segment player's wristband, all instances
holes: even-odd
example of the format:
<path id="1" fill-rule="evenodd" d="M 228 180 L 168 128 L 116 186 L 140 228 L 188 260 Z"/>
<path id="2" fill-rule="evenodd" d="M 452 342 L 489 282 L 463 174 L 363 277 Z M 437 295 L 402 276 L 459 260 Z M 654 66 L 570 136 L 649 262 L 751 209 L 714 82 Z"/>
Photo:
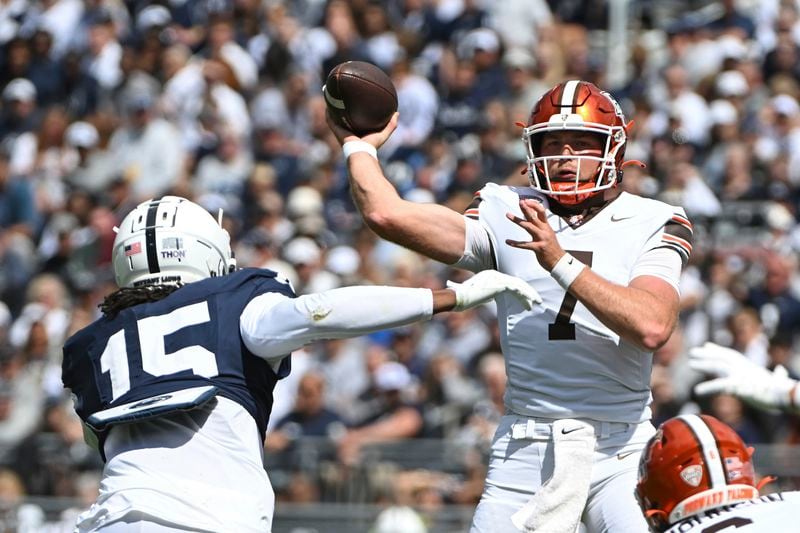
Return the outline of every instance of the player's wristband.
<path id="1" fill-rule="evenodd" d="M 377 151 L 375 147 L 369 143 L 359 140 L 345 142 L 343 145 L 343 153 L 346 160 L 354 153 L 363 152 L 367 153 L 377 160 Z"/>
<path id="2" fill-rule="evenodd" d="M 568 253 L 565 253 L 559 260 L 553 268 L 550 273 L 555 281 L 567 291 L 571 285 L 584 269 L 585 265 Z"/>

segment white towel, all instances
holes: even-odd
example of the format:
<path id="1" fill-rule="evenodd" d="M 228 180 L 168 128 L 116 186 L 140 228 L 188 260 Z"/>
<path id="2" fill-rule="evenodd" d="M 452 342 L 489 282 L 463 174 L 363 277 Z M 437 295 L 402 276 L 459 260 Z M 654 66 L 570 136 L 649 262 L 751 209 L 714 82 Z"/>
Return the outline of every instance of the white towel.
<path id="1" fill-rule="evenodd" d="M 594 427 L 586 422 L 573 419 L 563 419 L 554 421 L 552 428 L 552 435 L 554 450 L 554 471 L 552 477 L 545 482 L 534 496 L 518 511 L 511 517 L 512 523 L 520 530 L 526 533 L 576 533 L 588 496 L 592 467 L 592 459 L 596 441 Z"/>

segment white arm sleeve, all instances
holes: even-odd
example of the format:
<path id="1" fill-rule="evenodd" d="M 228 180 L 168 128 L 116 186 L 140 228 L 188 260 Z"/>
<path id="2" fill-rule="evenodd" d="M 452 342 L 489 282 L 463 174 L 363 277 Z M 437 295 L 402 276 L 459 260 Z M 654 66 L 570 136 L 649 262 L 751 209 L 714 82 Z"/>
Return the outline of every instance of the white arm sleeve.
<path id="1" fill-rule="evenodd" d="M 379 286 L 351 286 L 302 296 L 293 299 L 276 293 L 269 293 L 258 296 L 248 303 L 240 318 L 240 332 L 245 345 L 252 353 L 268 360 L 279 358 L 315 340 L 354 337 L 379 330 L 392 328 L 430 318 L 433 312 L 433 298 L 431 290 L 425 289 Z"/>
<path id="2" fill-rule="evenodd" d="M 465 216 L 464 218 L 466 226 L 465 245 L 464 255 L 452 266 L 476 272 L 495 268 L 491 240 L 487 231 L 480 222 L 469 217 Z"/>
<path id="3" fill-rule="evenodd" d="M 656 248 L 648 251 L 639 257 L 632 270 L 631 279 L 645 275 L 654 276 L 664 280 L 674 287 L 680 295 L 679 282 L 681 274 L 682 263 L 681 256 L 674 250 L 667 248 Z"/>

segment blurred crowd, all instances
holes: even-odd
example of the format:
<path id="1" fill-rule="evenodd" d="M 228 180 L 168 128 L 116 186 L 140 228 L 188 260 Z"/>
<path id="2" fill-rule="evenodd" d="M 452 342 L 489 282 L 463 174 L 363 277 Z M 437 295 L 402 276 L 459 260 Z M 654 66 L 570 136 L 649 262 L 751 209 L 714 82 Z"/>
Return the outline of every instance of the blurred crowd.
<path id="1" fill-rule="evenodd" d="M 695 225 L 694 251 L 682 280 L 682 319 L 670 342 L 655 354 L 652 380 L 656 423 L 680 412 L 702 410 L 733 426 L 749 444 L 800 442 L 800 423 L 784 414 L 756 412 L 729 395 L 699 402 L 691 393 L 699 379 L 686 365 L 686 350 L 709 340 L 734 347 L 765 368 L 783 364 L 798 378 L 800 337 L 800 225 L 800 0 L 628 1 L 623 40 L 607 31 L 611 18 L 608 2 L 581 0 L 169 0 L 0 0 L 0 466 L 0 501 L 14 502 L 29 494 L 94 499 L 101 461 L 83 442 L 81 426 L 59 379 L 63 339 L 98 317 L 97 303 L 115 287 L 109 262 L 115 224 L 139 201 L 171 193 L 191 198 L 216 214 L 221 208 L 240 266 L 273 268 L 289 278 L 299 294 L 355 283 L 434 287 L 466 275 L 379 240 L 363 224 L 350 199 L 342 154 L 326 123 L 321 87 L 328 71 L 343 60 L 369 60 L 390 73 L 399 95 L 400 126 L 380 152 L 386 173 L 405 199 L 441 203 L 462 211 L 486 182 L 525 185 L 521 128 L 538 96 L 563 79 L 584 78 L 612 92 L 633 124 L 626 155 L 647 165 L 626 167 L 622 189 L 684 207 Z M 321 342 L 293 355 L 293 374 L 279 385 L 266 446 L 267 456 L 286 457 L 305 437 L 324 439 L 314 458 L 330 468 L 302 469 L 272 478 L 281 501 L 329 500 L 375 444 L 422 437 L 472 445 L 458 476 L 430 469 L 381 477 L 387 489 L 370 492 L 362 499 L 420 505 L 477 502 L 483 477 L 482 454 L 503 411 L 505 377 L 493 307 L 441 316 L 431 322 L 356 339 Z"/>

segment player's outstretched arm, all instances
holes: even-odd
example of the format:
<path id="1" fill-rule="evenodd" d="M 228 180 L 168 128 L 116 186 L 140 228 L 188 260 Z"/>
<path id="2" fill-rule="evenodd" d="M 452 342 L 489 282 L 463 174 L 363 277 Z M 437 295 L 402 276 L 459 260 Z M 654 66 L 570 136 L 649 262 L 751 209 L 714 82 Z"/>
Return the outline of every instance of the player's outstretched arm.
<path id="1" fill-rule="evenodd" d="M 542 299 L 530 285 L 520 279 L 487 269 L 461 284 L 451 284 L 450 288 L 437 290 L 379 286 L 351 286 L 305 295 L 292 299 L 276 293 L 269 293 L 257 297 L 248 304 L 240 318 L 240 330 L 245 344 L 250 351 L 264 358 L 273 358 L 284 355 L 316 340 L 353 337 L 429 319 L 434 314 L 447 311 L 461 311 L 475 307 L 491 300 L 500 293 L 508 293 L 517 298 L 528 310 Z"/>
<path id="2" fill-rule="evenodd" d="M 452 265 L 464 254 L 466 226 L 461 214 L 441 205 L 413 203 L 402 199 L 385 176 L 377 159 L 366 152 L 355 152 L 347 158 L 351 193 L 355 203 L 368 226 L 381 237 L 441 262 Z M 341 144 L 357 142 L 364 142 L 377 149 L 386 141 L 396 127 L 399 114 L 395 113 L 386 128 L 380 132 L 369 134 L 361 138 L 337 125 L 328 116 L 328 124 Z"/>
<path id="3" fill-rule="evenodd" d="M 708 342 L 701 346 L 690 350 L 690 368 L 715 377 L 715 379 L 697 384 L 694 389 L 697 394 L 704 395 L 723 393 L 734 395 L 758 407 L 765 408 L 786 408 L 800 413 L 800 389 L 797 381 L 789 378 L 786 369 L 780 365 L 772 372 L 753 363 L 738 351 Z"/>

